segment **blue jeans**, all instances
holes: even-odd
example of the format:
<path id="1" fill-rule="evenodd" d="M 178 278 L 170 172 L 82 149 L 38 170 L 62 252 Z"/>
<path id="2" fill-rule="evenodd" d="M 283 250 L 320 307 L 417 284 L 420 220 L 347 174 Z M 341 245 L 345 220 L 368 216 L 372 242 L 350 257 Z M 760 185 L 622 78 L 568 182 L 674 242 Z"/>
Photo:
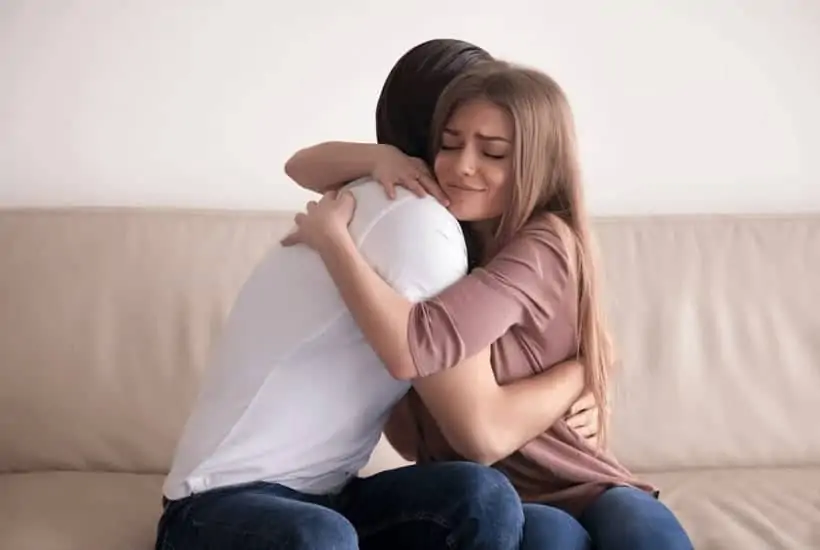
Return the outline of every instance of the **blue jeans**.
<path id="1" fill-rule="evenodd" d="M 568 514 L 552 507 L 538 504 L 524 504 L 525 517 L 524 538 L 521 550 L 544 550 L 548 549 L 585 550 L 692 550 L 693 546 L 686 532 L 672 513 L 663 503 L 643 491 L 628 487 L 616 487 L 608 490 L 592 503 L 577 520 Z"/>
<path id="2" fill-rule="evenodd" d="M 493 469 L 467 462 L 449 462 L 417 465 L 384 472 L 368 478 L 354 480 L 338 495 L 307 495 L 276 484 L 260 482 L 240 486 L 216 489 L 167 503 L 158 527 L 156 550 L 350 550 L 361 549 L 430 550 L 454 548 L 468 550 L 519 550 L 524 520 L 519 498 L 506 478 Z"/>
<path id="3" fill-rule="evenodd" d="M 589 534 L 573 516 L 560 509 L 543 504 L 525 503 L 523 507 L 525 522 L 522 543 L 519 550 L 589 550 L 591 546 L 591 540 Z"/>

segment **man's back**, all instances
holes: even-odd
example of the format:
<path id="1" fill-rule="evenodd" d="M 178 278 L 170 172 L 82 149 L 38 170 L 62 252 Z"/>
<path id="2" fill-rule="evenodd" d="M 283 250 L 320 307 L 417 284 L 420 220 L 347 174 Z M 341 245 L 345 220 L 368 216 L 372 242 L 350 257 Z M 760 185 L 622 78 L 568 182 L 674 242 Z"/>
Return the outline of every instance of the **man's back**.
<path id="1" fill-rule="evenodd" d="M 408 390 L 410 384 L 392 379 L 364 338 L 341 299 L 320 258 L 305 246 L 271 250 L 243 287 L 228 320 L 195 407 L 178 447 L 173 467 L 165 483 L 164 494 L 172 500 L 211 488 L 261 480 L 279 483 L 304 492 L 329 492 L 338 488 L 367 462 L 392 405 Z M 350 186 L 358 204 L 349 229 L 366 260 L 395 288 L 414 302 L 437 293 L 466 273 L 466 251 L 458 222 L 432 198 L 417 199 L 403 190 L 390 202 L 376 182 L 357 182 Z"/>

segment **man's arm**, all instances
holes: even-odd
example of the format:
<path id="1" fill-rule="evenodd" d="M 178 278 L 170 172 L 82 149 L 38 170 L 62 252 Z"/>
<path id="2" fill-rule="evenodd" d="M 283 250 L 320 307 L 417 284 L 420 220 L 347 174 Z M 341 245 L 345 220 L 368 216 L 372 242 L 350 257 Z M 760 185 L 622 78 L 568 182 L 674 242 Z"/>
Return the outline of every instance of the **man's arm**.
<path id="1" fill-rule="evenodd" d="M 418 446 L 422 440 L 412 410 L 411 399 L 412 392 L 408 392 L 393 408 L 383 431 L 392 447 L 407 461 L 418 461 Z"/>

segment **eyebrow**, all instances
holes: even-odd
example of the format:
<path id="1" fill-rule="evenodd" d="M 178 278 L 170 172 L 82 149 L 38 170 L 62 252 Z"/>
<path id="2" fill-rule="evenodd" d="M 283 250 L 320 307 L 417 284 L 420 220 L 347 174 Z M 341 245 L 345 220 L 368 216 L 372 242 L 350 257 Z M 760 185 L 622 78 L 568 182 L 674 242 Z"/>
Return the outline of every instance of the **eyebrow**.
<path id="1" fill-rule="evenodd" d="M 511 143 L 511 140 L 501 136 L 497 136 L 489 135 L 479 133 L 476 134 L 478 138 L 484 141 L 495 141 L 507 143 Z M 444 133 L 455 136 L 460 136 L 462 132 L 449 128 L 445 128 L 443 131 Z"/>

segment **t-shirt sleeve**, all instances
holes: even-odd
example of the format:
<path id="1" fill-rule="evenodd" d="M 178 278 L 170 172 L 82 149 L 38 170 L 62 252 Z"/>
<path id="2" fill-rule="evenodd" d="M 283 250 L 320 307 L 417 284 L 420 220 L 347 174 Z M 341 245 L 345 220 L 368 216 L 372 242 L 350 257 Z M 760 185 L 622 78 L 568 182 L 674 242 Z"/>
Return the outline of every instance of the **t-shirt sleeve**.
<path id="1" fill-rule="evenodd" d="M 408 343 L 419 376 L 426 376 L 452 367 L 489 346 L 515 325 L 527 323 L 544 330 L 564 298 L 569 274 L 568 258 L 566 248 L 550 219 L 542 218 L 530 223 L 500 252 L 485 267 L 477 268 L 435 297 L 415 304 L 411 311 L 408 329 Z"/>
<path id="2" fill-rule="evenodd" d="M 390 206 L 389 210 L 380 216 L 369 229 L 358 247 L 366 260 L 388 284 L 410 301 L 415 302 L 434 296 L 464 276 L 467 271 L 467 252 L 460 226 L 448 211 L 431 197 L 418 198 L 410 197 Z"/>

